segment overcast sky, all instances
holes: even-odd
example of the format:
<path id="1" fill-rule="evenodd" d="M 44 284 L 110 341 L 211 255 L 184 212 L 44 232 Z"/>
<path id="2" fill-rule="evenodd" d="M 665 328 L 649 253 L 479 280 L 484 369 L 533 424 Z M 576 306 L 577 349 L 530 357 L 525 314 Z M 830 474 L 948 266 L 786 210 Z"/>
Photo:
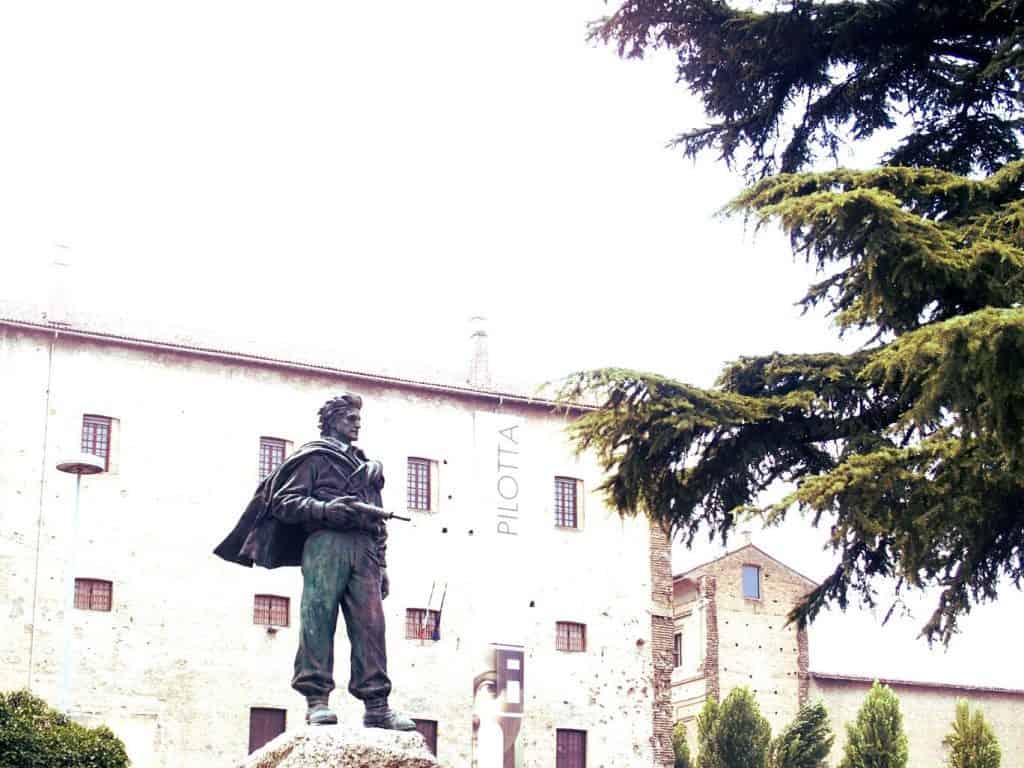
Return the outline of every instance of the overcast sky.
<path id="1" fill-rule="evenodd" d="M 801 316 L 793 305 L 812 276 L 774 231 L 752 236 L 739 221 L 713 218 L 740 186 L 739 179 L 709 157 L 695 165 L 664 146 L 671 137 L 700 121 L 699 104 L 675 84 L 671 56 L 628 62 L 586 42 L 586 23 L 607 11 L 601 2 L 438 3 L 258 2 L 35 2 L 0 5 L 0 308 L 45 307 L 54 242 L 69 245 L 72 278 L 71 312 L 125 333 L 181 335 L 244 347 L 329 349 L 331 365 L 419 375 L 425 368 L 460 373 L 468 361 L 468 317 L 483 312 L 489 319 L 492 370 L 499 381 L 541 382 L 581 368 L 616 365 L 657 371 L 709 385 L 724 362 L 743 354 L 841 348 L 826 319 Z M 1024 624 L 1021 595 L 971 615 L 950 653 L 930 652 L 914 636 L 924 612 L 880 630 L 869 613 L 827 617 L 811 630 L 812 666 L 821 670 L 1022 686 L 1024 673 L 1006 671 Z M 798 523 L 754 536 L 770 553 L 817 579 L 830 569 L 818 535 Z M 680 550 L 674 556 L 680 570 L 717 552 Z"/>

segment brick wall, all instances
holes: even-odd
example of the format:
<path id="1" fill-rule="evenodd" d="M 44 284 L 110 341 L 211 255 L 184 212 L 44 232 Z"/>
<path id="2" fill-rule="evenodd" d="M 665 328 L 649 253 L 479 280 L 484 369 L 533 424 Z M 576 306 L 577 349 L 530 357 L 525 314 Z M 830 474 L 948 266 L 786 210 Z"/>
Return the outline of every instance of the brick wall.
<path id="1" fill-rule="evenodd" d="M 672 608 L 671 546 L 669 537 L 658 524 L 650 522 L 650 548 L 652 615 L 652 644 L 654 699 L 652 744 L 654 755 L 654 765 L 658 768 L 672 768 L 674 761 L 671 739 L 673 723 L 671 678 L 673 667 L 673 637 L 675 629 Z"/>
<path id="2" fill-rule="evenodd" d="M 797 672 L 798 676 L 798 707 L 803 707 L 808 703 L 810 682 L 809 665 L 809 643 L 807 627 L 797 629 L 798 656 L 797 663 L 798 668 Z"/>
<path id="3" fill-rule="evenodd" d="M 717 610 L 717 579 L 713 576 L 704 576 L 700 581 L 702 594 L 705 600 L 706 632 L 706 646 L 703 670 L 706 684 L 706 698 L 720 700 L 719 644 Z"/>

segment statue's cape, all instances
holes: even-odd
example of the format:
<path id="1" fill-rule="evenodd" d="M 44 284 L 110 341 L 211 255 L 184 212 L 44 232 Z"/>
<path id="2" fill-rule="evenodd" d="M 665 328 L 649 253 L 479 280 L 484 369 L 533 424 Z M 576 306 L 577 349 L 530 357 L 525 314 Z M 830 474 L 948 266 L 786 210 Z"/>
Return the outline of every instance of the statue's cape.
<path id="1" fill-rule="evenodd" d="M 300 525 L 286 524 L 270 514 L 271 501 L 285 479 L 293 472 L 296 465 L 310 456 L 319 453 L 326 454 L 354 474 L 366 457 L 359 449 L 354 449 L 355 456 L 345 454 L 326 441 L 316 440 L 302 446 L 261 482 L 235 527 L 215 549 L 213 553 L 227 561 L 250 567 L 254 564 L 267 568 L 301 565 L 303 545 L 309 533 Z"/>

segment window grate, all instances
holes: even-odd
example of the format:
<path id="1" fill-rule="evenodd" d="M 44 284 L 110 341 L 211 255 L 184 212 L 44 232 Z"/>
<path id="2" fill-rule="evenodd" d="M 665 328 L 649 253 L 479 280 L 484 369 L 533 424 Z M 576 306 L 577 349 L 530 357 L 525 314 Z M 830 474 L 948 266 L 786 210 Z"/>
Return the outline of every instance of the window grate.
<path id="1" fill-rule="evenodd" d="M 257 625 L 289 627 L 290 601 L 288 597 L 272 595 L 255 595 L 253 613 L 253 623 Z"/>
<path id="2" fill-rule="evenodd" d="M 75 578 L 74 607 L 78 609 L 110 612 L 112 605 L 112 582 L 103 580 L 82 578 Z"/>
<path id="3" fill-rule="evenodd" d="M 430 460 L 421 458 L 409 457 L 407 465 L 407 508 L 415 510 L 430 511 L 431 505 Z"/>
<path id="4" fill-rule="evenodd" d="M 577 479 L 562 477 L 555 477 L 555 525 L 561 527 L 578 528 L 578 521 Z"/>
<path id="5" fill-rule="evenodd" d="M 586 628 L 584 624 L 573 622 L 563 622 L 561 621 L 556 623 L 556 650 L 564 651 L 579 652 L 585 651 L 586 647 Z"/>
<path id="6" fill-rule="evenodd" d="M 103 460 L 105 471 L 109 471 L 110 450 L 111 418 L 97 415 L 84 415 L 82 423 L 81 446 L 81 451 L 95 455 Z"/>
<path id="7" fill-rule="evenodd" d="M 440 629 L 439 625 L 440 615 L 439 611 L 430 609 L 408 608 L 406 612 L 406 639 L 435 640 L 440 639 Z"/>
<path id="8" fill-rule="evenodd" d="M 259 474 L 260 480 L 264 479 L 268 476 L 284 461 L 286 446 L 286 441 L 281 439 L 266 437 L 261 437 L 260 442 L 259 467 Z"/>

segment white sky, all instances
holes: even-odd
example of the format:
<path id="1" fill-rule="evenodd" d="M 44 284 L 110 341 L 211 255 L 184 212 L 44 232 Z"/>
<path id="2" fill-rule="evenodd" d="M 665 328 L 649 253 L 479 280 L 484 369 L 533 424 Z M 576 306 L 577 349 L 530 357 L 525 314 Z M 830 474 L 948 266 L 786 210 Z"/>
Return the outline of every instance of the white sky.
<path id="1" fill-rule="evenodd" d="M 839 348 L 826 320 L 801 317 L 793 305 L 811 278 L 777 233 L 745 234 L 742 223 L 711 218 L 740 187 L 739 178 L 708 158 L 695 165 L 664 146 L 672 136 L 700 121 L 699 105 L 675 84 L 671 56 L 628 62 L 585 41 L 585 24 L 608 10 L 601 2 L 438 3 L 262 2 L 35 2 L 0 5 L 0 309 L 45 305 L 54 242 L 68 243 L 73 263 L 72 312 L 141 335 L 185 331 L 230 343 L 280 347 L 299 333 L 334 354 L 333 365 L 381 371 L 464 370 L 469 354 L 467 317 L 481 311 L 490 319 L 492 369 L 499 380 L 541 382 L 581 368 L 614 365 L 652 370 L 709 385 L 724 362 L 743 354 Z M 914 636 L 925 612 L 881 630 L 867 613 L 827 617 L 812 628 L 812 667 L 829 671 L 1024 686 L 1024 673 L 1007 663 L 1024 623 L 1024 598 L 1010 592 L 998 605 L 975 612 L 949 653 L 929 652 Z M 817 533 L 798 523 L 754 537 L 771 553 L 814 578 L 830 570 Z M 718 551 L 676 552 L 679 570 Z"/>

